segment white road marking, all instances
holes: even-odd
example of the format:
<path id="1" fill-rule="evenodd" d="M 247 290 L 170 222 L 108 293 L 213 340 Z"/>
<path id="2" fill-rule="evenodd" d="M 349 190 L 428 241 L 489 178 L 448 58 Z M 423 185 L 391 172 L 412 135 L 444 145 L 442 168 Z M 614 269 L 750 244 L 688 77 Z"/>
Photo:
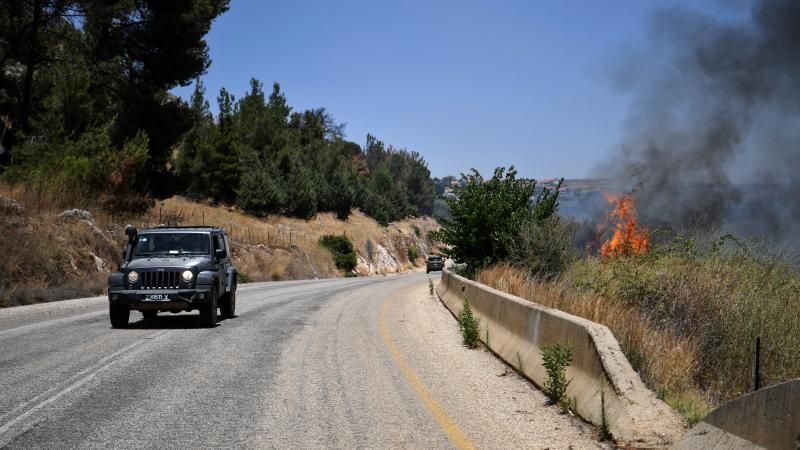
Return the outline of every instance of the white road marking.
<path id="1" fill-rule="evenodd" d="M 0 417 L 0 421 L 5 420 L 20 410 L 27 408 L 24 412 L 0 426 L 0 446 L 4 445 L 9 441 L 26 430 L 21 430 L 13 436 L 3 436 L 17 424 L 31 416 L 62 397 L 90 381 L 99 373 L 116 363 L 124 360 L 136 354 L 133 350 L 145 343 L 150 342 L 172 330 L 163 330 L 144 337 L 113 353 L 104 357 L 95 364 L 94 368 L 80 372 L 67 380 L 68 385 L 57 392 L 52 394 L 58 387 L 52 388 L 17 406 L 7 413 Z M 27 407 L 37 401 L 40 401 L 34 407 Z M 119 357 L 127 352 L 129 354 Z M 39 400 L 47 396 L 44 400 Z"/>

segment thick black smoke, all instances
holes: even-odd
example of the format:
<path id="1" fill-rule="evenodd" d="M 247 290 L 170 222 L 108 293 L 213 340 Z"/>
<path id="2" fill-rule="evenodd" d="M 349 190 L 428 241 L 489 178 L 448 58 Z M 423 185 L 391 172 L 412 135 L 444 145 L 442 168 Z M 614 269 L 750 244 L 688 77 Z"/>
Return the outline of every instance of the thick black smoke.
<path id="1" fill-rule="evenodd" d="M 655 226 L 664 225 L 677 229 L 699 228 L 742 235 L 763 235 L 786 242 L 799 242 L 800 216 L 800 0 L 760 0 L 753 2 L 748 21 L 737 23 L 725 22 L 690 11 L 673 9 L 654 14 L 651 30 L 652 43 L 646 50 L 626 61 L 623 77 L 633 99 L 621 157 L 615 160 L 614 178 L 635 179 L 637 206 L 645 222 Z"/>

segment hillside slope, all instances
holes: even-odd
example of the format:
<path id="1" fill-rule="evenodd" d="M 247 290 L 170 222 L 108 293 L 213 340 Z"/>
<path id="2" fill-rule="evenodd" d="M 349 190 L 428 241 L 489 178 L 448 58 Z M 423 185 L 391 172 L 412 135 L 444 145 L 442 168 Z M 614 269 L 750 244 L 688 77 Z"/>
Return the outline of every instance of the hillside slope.
<path id="1" fill-rule="evenodd" d="M 128 224 L 145 227 L 161 224 L 196 225 L 212 225 L 224 227 L 232 238 L 232 255 L 245 281 L 257 281 L 335 277 L 345 275 L 336 269 L 333 258 L 327 250 L 318 245 L 319 237 L 330 234 L 345 235 L 354 243 L 358 256 L 357 274 L 362 276 L 403 272 L 423 267 L 425 259 L 434 247 L 426 235 L 439 225 L 431 218 L 409 219 L 384 226 L 355 209 L 347 221 L 338 220 L 333 214 L 323 213 L 308 221 L 278 216 L 259 218 L 246 215 L 235 209 L 194 202 L 180 197 L 174 197 L 160 202 L 142 215 L 112 215 L 99 210 L 67 210 L 44 206 L 46 201 L 0 187 L 0 276 L 0 307 L 59 300 L 104 293 L 106 273 L 118 269 L 125 240 L 124 227 Z"/>

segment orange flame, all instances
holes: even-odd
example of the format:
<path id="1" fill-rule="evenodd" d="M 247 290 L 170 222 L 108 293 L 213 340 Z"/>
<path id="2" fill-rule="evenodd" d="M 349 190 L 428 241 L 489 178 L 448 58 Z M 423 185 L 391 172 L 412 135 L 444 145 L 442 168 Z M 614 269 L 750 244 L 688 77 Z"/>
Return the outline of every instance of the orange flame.
<path id="1" fill-rule="evenodd" d="M 649 229 L 645 226 L 638 226 L 637 215 L 633 197 L 627 194 L 621 196 L 606 194 L 606 198 L 608 202 L 615 205 L 608 217 L 609 223 L 614 223 L 614 234 L 610 239 L 604 242 L 600 250 L 600 254 L 602 258 L 638 255 L 646 252 L 649 244 Z"/>

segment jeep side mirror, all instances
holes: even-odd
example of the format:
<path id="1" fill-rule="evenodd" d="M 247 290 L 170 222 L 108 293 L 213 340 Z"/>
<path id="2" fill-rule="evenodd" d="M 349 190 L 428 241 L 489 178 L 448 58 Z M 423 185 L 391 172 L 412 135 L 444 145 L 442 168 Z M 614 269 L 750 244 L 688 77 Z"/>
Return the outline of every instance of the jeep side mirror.
<path id="1" fill-rule="evenodd" d="M 125 234 L 127 235 L 129 243 L 133 243 L 135 240 L 138 233 L 138 231 L 135 227 L 131 225 L 127 225 L 125 229 Z"/>
<path id="2" fill-rule="evenodd" d="M 138 230 L 132 225 L 126 225 L 125 232 L 128 238 L 128 242 L 125 249 L 123 253 L 123 262 L 127 261 L 131 258 L 132 248 L 138 234 Z"/>
<path id="3" fill-rule="evenodd" d="M 222 249 L 217 249 L 215 252 L 215 254 L 216 258 L 220 259 L 224 259 L 226 256 L 226 251 L 223 247 Z"/>

